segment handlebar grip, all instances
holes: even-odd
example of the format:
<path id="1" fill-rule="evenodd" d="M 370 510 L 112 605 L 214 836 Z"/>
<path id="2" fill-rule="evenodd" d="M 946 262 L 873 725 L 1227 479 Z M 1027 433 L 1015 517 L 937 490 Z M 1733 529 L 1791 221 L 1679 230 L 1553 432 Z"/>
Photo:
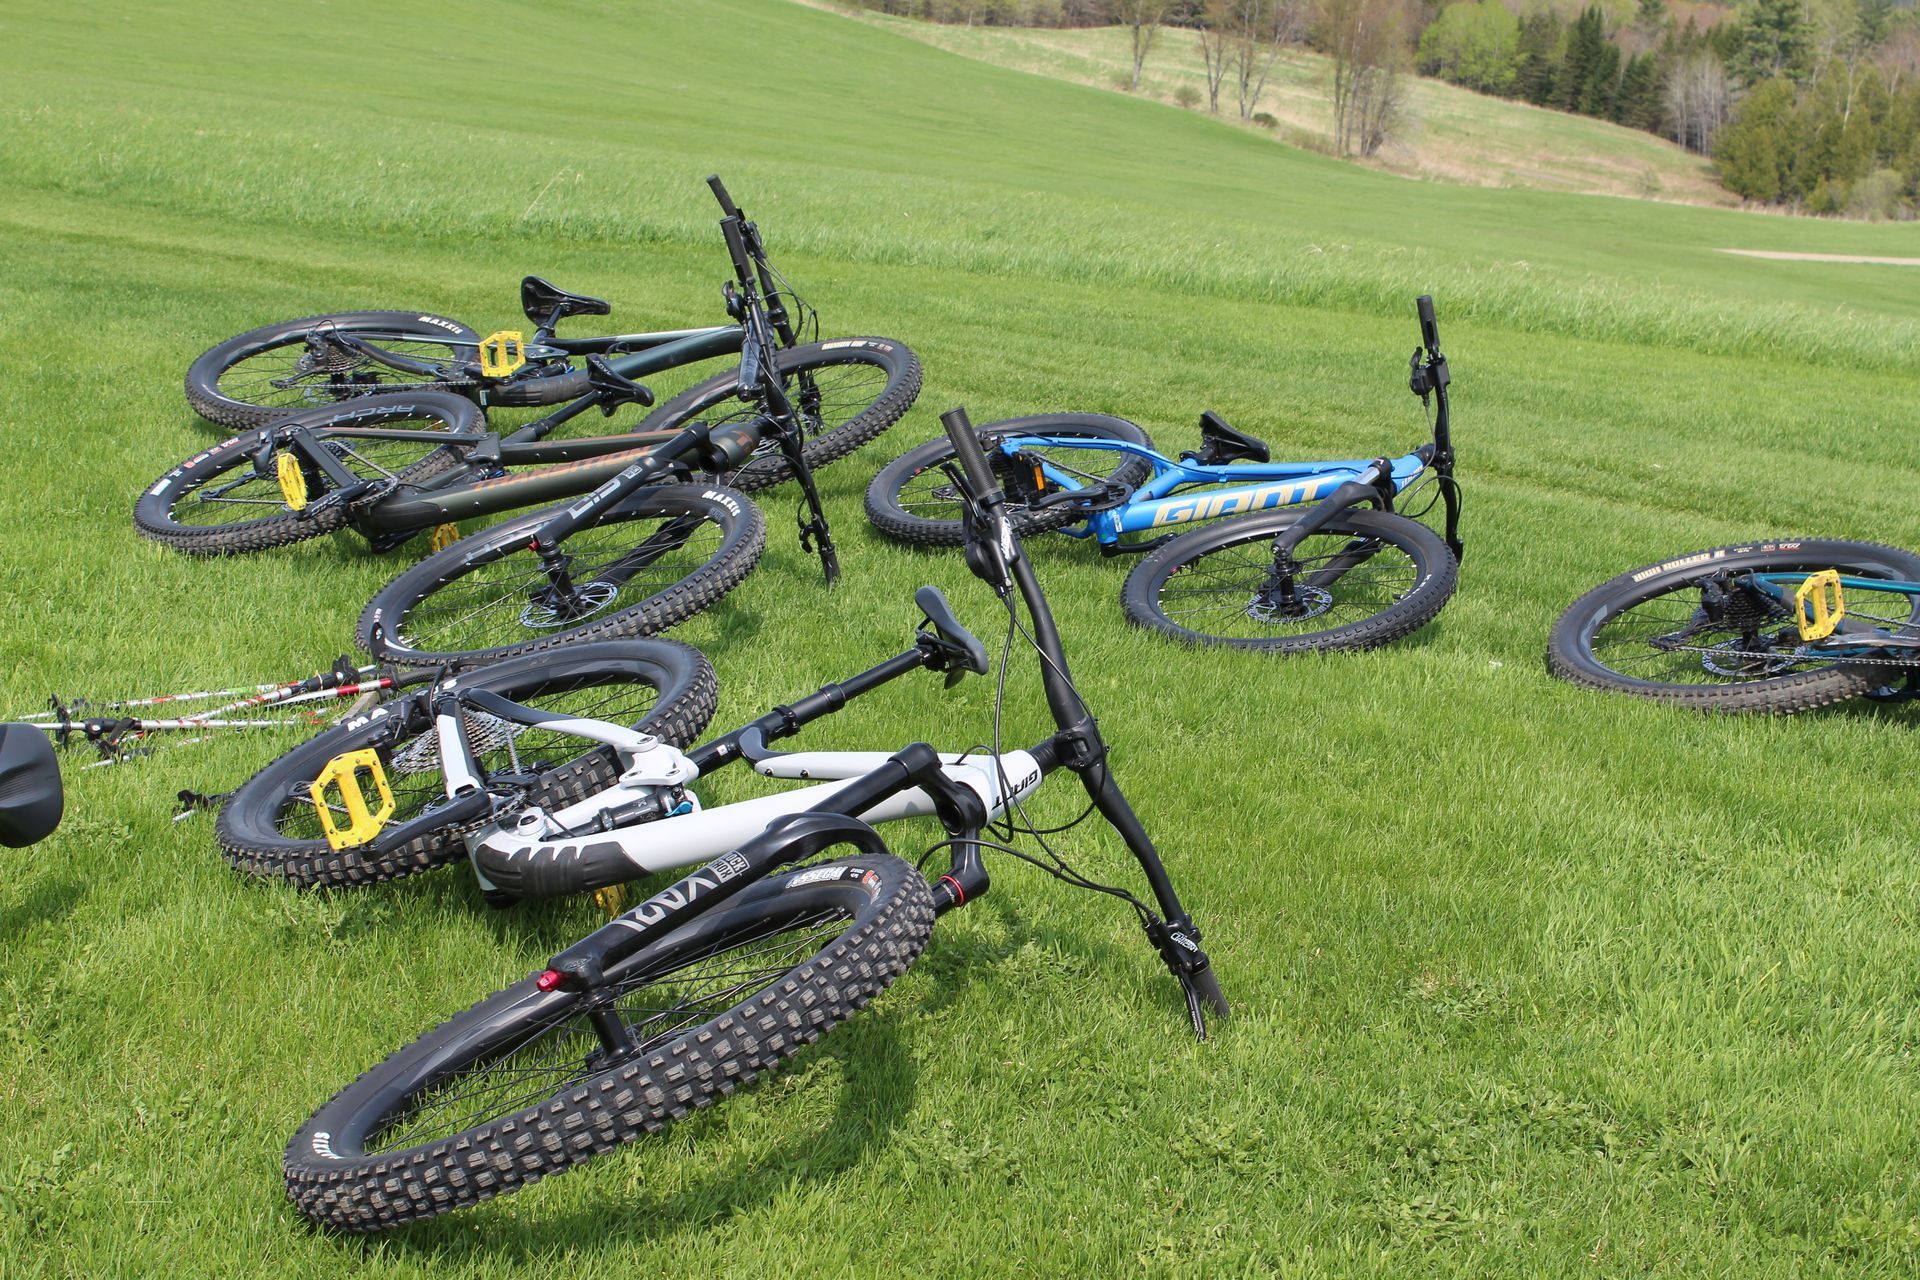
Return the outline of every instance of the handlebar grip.
<path id="1" fill-rule="evenodd" d="M 740 217 L 740 211 L 731 199 L 730 195 L 717 174 L 708 175 L 706 180 L 724 213 L 731 217 Z"/>
<path id="2" fill-rule="evenodd" d="M 989 493 L 996 487 L 993 474 L 964 407 L 955 407 L 942 415 L 941 420 L 975 497 L 979 498 Z"/>
<path id="3" fill-rule="evenodd" d="M 743 285 L 751 285 L 750 269 L 747 251 L 737 216 L 730 215 L 721 222 L 724 237 L 738 277 Z"/>
<path id="4" fill-rule="evenodd" d="M 1432 296 L 1422 295 L 1417 298 L 1416 304 L 1421 328 L 1423 345 L 1431 352 L 1438 350 L 1438 338 L 1437 323 Z"/>

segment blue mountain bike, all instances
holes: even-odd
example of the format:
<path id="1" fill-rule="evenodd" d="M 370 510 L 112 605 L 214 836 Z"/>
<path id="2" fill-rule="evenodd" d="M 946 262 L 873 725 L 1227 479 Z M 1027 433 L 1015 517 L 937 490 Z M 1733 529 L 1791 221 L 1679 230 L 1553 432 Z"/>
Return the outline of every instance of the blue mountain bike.
<path id="1" fill-rule="evenodd" d="M 1267 445 L 1209 411 L 1201 419 L 1202 448 L 1170 460 L 1131 422 L 1105 415 L 1061 413 L 1011 419 L 976 428 L 1022 535 L 1053 530 L 1096 543 L 1105 555 L 1145 553 L 1124 584 L 1123 604 L 1130 621 L 1184 640 L 1272 651 L 1350 651 L 1377 647 L 1410 633 L 1437 616 L 1458 583 L 1460 501 L 1450 434 L 1449 369 L 1441 350 L 1431 297 L 1417 299 L 1422 339 L 1410 360 L 1410 390 L 1433 411 L 1431 440 L 1398 459 L 1274 463 Z M 961 545 L 965 536 L 952 446 L 944 438 L 907 452 L 882 470 L 869 487 L 865 508 L 874 527 L 898 541 L 929 546 Z M 1444 537 L 1394 507 L 1428 485 L 1433 491 L 1420 515 L 1444 503 Z"/>

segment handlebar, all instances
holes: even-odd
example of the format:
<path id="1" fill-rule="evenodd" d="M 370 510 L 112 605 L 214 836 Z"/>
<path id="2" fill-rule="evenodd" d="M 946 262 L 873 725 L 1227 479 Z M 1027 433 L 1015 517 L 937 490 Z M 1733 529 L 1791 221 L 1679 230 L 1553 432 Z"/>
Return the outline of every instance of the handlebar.
<path id="1" fill-rule="evenodd" d="M 743 216 L 717 174 L 710 174 L 706 180 L 725 215 L 735 218 Z"/>
<path id="2" fill-rule="evenodd" d="M 738 214 L 723 219 L 721 225 L 729 254 L 734 264 L 737 276 L 743 287 L 751 288 L 753 284 L 748 254 Z"/>
<path id="3" fill-rule="evenodd" d="M 1432 296 L 1422 295 L 1417 298 L 1416 304 L 1421 330 L 1423 344 L 1430 354 L 1438 353 L 1439 345 L 1437 323 Z"/>
<path id="4" fill-rule="evenodd" d="M 989 463 L 972 428 L 968 414 L 964 408 L 956 407 L 941 415 L 941 421 L 964 471 L 975 502 L 985 498 L 996 488 Z"/>

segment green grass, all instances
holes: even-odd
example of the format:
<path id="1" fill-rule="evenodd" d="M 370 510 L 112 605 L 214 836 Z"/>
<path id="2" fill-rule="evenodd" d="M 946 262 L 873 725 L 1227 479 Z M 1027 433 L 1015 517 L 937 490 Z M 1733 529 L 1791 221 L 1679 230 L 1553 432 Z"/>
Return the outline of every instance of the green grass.
<path id="1" fill-rule="evenodd" d="M 314 669 L 347 647 L 357 609 L 400 566 L 343 538 L 229 563 L 192 562 L 137 540 L 128 515 L 139 487 L 219 435 L 185 410 L 178 375 L 203 346 L 266 319 L 358 305 L 431 306 L 487 329 L 510 323 L 523 271 L 612 298 L 617 325 L 713 319 L 724 262 L 700 176 L 721 170 L 835 332 L 897 335 L 927 362 L 922 404 L 893 434 L 821 476 L 848 567 L 844 589 L 824 595 L 776 494 L 769 556 L 738 593 L 677 633 L 711 653 L 732 723 L 894 651 L 912 623 L 911 588 L 938 581 L 987 633 L 995 608 L 955 561 L 881 544 L 858 516 L 865 478 L 962 400 L 978 419 L 1061 406 L 1126 414 L 1177 450 L 1209 405 L 1289 455 L 1398 453 L 1422 428 L 1403 382 L 1415 291 L 1435 292 L 1454 364 L 1469 543 L 1461 591 L 1434 627 L 1388 651 L 1328 661 L 1180 651 L 1120 622 L 1123 570 L 1062 543 L 1034 551 L 1125 779 L 1201 924 L 1238 1018 L 1207 1046 L 1191 1043 L 1171 984 L 1123 911 L 1002 860 L 991 896 L 944 921 L 924 961 L 874 1008 L 764 1086 L 669 1133 L 506 1201 L 368 1245 L 310 1233 L 280 1195 L 280 1147 L 325 1096 L 423 1028 L 536 966 L 594 922 L 587 903 L 488 912 L 460 871 L 331 899 L 241 883 L 217 857 L 206 818 L 170 823 L 174 791 L 231 787 L 263 760 L 258 739 L 165 752 L 130 768 L 73 772 L 67 825 L 0 873 L 0 1273 L 30 1275 L 1083 1274 L 1910 1274 L 1920 1242 L 1916 870 L 1902 798 L 1920 764 L 1914 711 L 1855 708 L 1783 723 L 1702 719 L 1571 690 L 1542 672 L 1546 626 L 1574 594 L 1631 564 L 1741 536 L 1809 531 L 1920 546 L 1913 412 L 1920 313 L 1911 271 L 1730 259 L 1717 246 L 1914 255 L 1920 231 L 1398 180 L 1122 97 L 983 66 L 829 14 L 772 3 L 494 6 L 501 35 L 462 49 L 472 7 L 338 3 L 301 9 L 94 5 L 85 27 L 15 5 L 0 16 L 1 579 L 0 710 L 28 711 L 49 692 L 125 693 Z M 821 745 L 969 744 L 987 733 L 988 685 L 921 681 L 863 703 L 805 740 Z M 1085 871 L 1126 876 L 1115 844 L 1075 833 Z M 1008 734 L 1039 732 L 1029 683 Z"/>

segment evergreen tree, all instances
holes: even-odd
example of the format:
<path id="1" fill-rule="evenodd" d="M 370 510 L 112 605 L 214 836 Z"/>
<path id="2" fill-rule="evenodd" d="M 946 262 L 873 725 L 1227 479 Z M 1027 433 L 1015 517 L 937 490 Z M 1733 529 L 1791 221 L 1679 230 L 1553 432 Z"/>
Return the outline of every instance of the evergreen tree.
<path id="1" fill-rule="evenodd" d="M 1797 84 L 1810 72 L 1811 44 L 1809 25 L 1800 0 L 1753 0 L 1740 25 L 1738 49 L 1734 65 L 1748 85 L 1756 85 L 1776 77 L 1784 77 Z"/>
<path id="2" fill-rule="evenodd" d="M 1605 36 L 1603 15 L 1597 6 L 1589 6 L 1568 30 L 1565 52 L 1555 76 L 1557 105 L 1567 111 L 1580 111 L 1591 90 L 1591 82 L 1608 46 Z"/>
<path id="3" fill-rule="evenodd" d="M 1780 78 L 1766 81 L 1751 92 L 1735 112 L 1732 121 L 1718 133 L 1713 154 L 1724 186 L 1748 199 L 1773 203 L 1781 200 L 1789 194 L 1787 178 L 1795 154 L 1791 121 L 1795 94 L 1791 82 Z"/>
<path id="4" fill-rule="evenodd" d="M 1516 63 L 1516 73 L 1512 88 L 1513 95 L 1536 105 L 1546 105 L 1554 100 L 1556 63 L 1563 32 L 1560 20 L 1550 9 L 1544 9 L 1527 17 L 1521 24 Z"/>

